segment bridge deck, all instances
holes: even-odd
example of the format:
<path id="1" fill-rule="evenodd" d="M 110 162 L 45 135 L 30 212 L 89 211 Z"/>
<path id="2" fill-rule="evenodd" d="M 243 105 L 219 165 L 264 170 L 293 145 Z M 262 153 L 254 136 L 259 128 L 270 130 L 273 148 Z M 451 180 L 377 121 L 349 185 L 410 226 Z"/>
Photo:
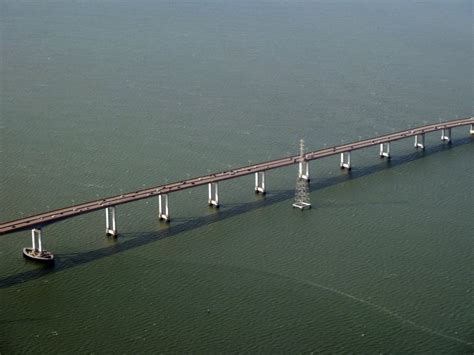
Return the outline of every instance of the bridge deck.
<path id="1" fill-rule="evenodd" d="M 444 129 L 470 125 L 474 124 L 474 117 L 466 118 L 428 125 L 372 138 L 310 152 L 306 153 L 304 157 L 297 155 L 251 165 L 216 173 L 158 186 L 75 205 L 0 224 L 0 234 L 5 234 L 36 227 L 41 227 L 62 220 L 109 207 L 127 203 L 156 196 L 225 180 L 232 179 L 246 175 L 296 164 L 303 160 L 314 160 L 338 154 L 398 140 L 413 136 L 432 132 Z"/>

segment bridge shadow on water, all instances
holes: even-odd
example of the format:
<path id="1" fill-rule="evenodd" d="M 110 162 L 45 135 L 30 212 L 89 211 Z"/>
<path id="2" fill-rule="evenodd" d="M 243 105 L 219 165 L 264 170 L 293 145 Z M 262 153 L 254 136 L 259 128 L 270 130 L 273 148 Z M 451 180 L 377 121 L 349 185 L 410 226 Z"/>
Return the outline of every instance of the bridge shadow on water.
<path id="1" fill-rule="evenodd" d="M 197 217 L 174 219 L 168 228 L 154 231 L 135 233 L 124 233 L 121 239 L 119 234 L 117 243 L 108 247 L 82 253 L 60 255 L 54 266 L 40 266 L 36 269 L 23 272 L 0 279 L 0 288 L 6 288 L 18 284 L 36 279 L 49 274 L 61 271 L 119 253 L 149 244 L 166 238 L 176 236 L 184 232 L 192 230 L 242 214 L 250 212 L 273 204 L 292 199 L 294 195 L 294 188 L 285 190 L 269 191 L 264 198 L 258 198 L 255 202 L 232 204 L 226 205 L 217 212 L 209 215 Z M 377 163 L 370 166 L 352 170 L 348 173 L 345 172 L 331 177 L 319 177 L 311 182 L 310 191 L 320 190 L 350 180 L 356 179 L 399 166 L 409 162 L 419 160 L 436 153 L 474 142 L 474 137 L 453 139 L 452 144 L 440 144 L 427 148 L 423 151 L 413 151 L 404 155 L 392 156 L 390 160 L 380 160 L 376 157 Z"/>

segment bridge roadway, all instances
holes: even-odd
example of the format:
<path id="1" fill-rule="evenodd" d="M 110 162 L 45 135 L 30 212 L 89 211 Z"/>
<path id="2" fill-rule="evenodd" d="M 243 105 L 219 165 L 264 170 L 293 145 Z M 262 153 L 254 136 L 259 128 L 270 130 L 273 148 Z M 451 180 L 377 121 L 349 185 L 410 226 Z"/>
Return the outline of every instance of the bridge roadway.
<path id="1" fill-rule="evenodd" d="M 471 135 L 473 131 L 474 117 L 470 117 L 439 123 L 432 124 L 376 137 L 305 153 L 304 156 L 296 155 L 229 170 L 149 188 L 75 205 L 7 222 L 0 224 L 0 234 L 6 234 L 32 228 L 40 228 L 58 221 L 114 206 L 183 190 L 195 187 L 265 171 L 288 166 L 302 162 L 323 158 L 342 153 L 391 142 L 413 136 L 456 127 L 471 125 Z"/>

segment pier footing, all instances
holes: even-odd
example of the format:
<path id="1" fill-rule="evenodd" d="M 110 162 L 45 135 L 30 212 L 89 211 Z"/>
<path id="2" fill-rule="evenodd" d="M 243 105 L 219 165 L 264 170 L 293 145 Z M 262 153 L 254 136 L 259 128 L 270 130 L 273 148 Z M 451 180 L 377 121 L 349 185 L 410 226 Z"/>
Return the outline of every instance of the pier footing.
<path id="1" fill-rule="evenodd" d="M 418 149 L 424 150 L 425 148 L 425 134 L 419 134 L 415 135 L 415 139 L 414 146 L 417 150 Z"/>
<path id="2" fill-rule="evenodd" d="M 309 182 L 310 180 L 309 166 L 309 162 L 306 160 L 304 160 L 299 162 L 299 166 L 298 175 L 300 179 L 305 180 Z"/>
<path id="3" fill-rule="evenodd" d="M 208 186 L 208 205 L 212 207 L 219 208 L 219 203 L 218 188 L 218 184 L 216 183 L 209 183 Z"/>
<path id="4" fill-rule="evenodd" d="M 169 210 L 168 201 L 168 194 L 164 194 L 162 195 L 158 195 L 159 203 L 159 220 L 162 220 L 166 222 L 170 222 Z"/>
<path id="5" fill-rule="evenodd" d="M 350 151 L 348 152 L 344 152 L 340 154 L 340 168 L 343 169 L 351 170 L 351 153 Z"/>
<path id="6" fill-rule="evenodd" d="M 255 175 L 255 193 L 265 194 L 265 172 L 263 171 L 261 172 L 256 172 Z"/>
<path id="7" fill-rule="evenodd" d="M 118 234 L 116 226 L 116 219 L 115 206 L 110 207 L 106 208 L 106 235 L 109 236 L 116 237 Z"/>
<path id="8" fill-rule="evenodd" d="M 379 154 L 381 158 L 385 158 L 390 159 L 390 142 L 386 142 L 388 143 L 381 143 L 380 146 Z"/>
<path id="9" fill-rule="evenodd" d="M 443 128 L 441 134 L 441 140 L 447 142 L 447 143 L 451 143 L 451 128 L 446 128 L 448 129 Z"/>

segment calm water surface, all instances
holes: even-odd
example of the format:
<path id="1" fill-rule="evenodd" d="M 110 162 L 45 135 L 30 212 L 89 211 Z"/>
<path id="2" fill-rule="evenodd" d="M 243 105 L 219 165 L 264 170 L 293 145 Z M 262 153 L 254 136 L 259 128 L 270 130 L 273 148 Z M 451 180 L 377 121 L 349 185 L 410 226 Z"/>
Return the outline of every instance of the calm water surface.
<path id="1" fill-rule="evenodd" d="M 473 115 L 472 48 L 472 1 L 464 1 L 250 1 L 24 1 L 0 0 L 0 76 L 1 92 L 0 143 L 0 222 L 72 204 L 296 153 L 302 136 L 311 150 L 433 122 Z M 393 160 L 380 160 L 375 149 L 354 152 L 352 173 L 340 172 L 337 157 L 311 163 L 311 197 L 314 209 L 302 213 L 291 208 L 296 176 L 295 167 L 268 172 L 266 198 L 254 196 L 252 176 L 220 183 L 221 210 L 208 210 L 206 187 L 170 195 L 171 225 L 159 224 L 155 199 L 117 207 L 119 239 L 105 238 L 103 211 L 83 216 L 44 228 L 44 244 L 57 255 L 57 263 L 51 270 L 21 259 L 21 248 L 30 244 L 28 231 L 0 237 L 0 352 L 246 352 L 423 352 L 464 353 L 474 351 L 472 206 L 474 199 L 473 139 L 465 128 L 453 130 L 453 145 L 442 145 L 437 134 L 428 135 L 425 153 L 415 151 L 411 140 L 393 143 Z"/>

